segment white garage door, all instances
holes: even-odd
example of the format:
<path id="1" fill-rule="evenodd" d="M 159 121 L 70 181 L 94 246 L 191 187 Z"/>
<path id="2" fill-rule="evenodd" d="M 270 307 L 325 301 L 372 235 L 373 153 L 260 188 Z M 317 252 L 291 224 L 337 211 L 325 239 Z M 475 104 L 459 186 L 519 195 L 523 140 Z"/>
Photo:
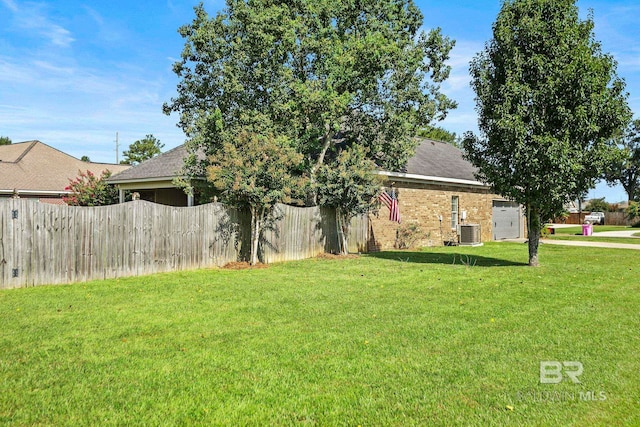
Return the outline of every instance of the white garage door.
<path id="1" fill-rule="evenodd" d="M 517 203 L 508 201 L 493 201 L 493 239 L 496 240 L 520 238 L 520 208 Z"/>

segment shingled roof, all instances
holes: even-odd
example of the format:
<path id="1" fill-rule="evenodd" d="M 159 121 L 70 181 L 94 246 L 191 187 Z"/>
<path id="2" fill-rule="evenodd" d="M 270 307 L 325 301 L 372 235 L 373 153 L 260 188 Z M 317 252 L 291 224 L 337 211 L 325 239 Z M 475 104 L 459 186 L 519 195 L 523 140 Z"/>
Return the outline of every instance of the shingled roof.
<path id="1" fill-rule="evenodd" d="M 179 175 L 181 169 L 183 165 L 183 160 L 188 154 L 184 145 L 181 145 L 166 152 L 145 161 L 129 169 L 111 177 L 108 182 L 115 184 L 129 182 L 151 180 L 170 180 Z"/>
<path id="2" fill-rule="evenodd" d="M 445 178 L 476 181 L 474 174 L 478 171 L 473 165 L 463 158 L 463 154 L 461 150 L 451 144 L 425 139 L 417 146 L 415 155 L 409 159 L 406 166 L 402 172 L 409 174 Z"/>
<path id="3" fill-rule="evenodd" d="M 77 177 L 80 171 L 90 171 L 98 176 L 105 170 L 117 173 L 131 167 L 127 165 L 122 165 L 102 163 L 85 162 L 78 159 L 39 141 L 35 140 L 0 146 L 0 193 L 5 194 L 16 190 L 20 193 L 63 193 L 69 184 L 69 180 Z"/>
<path id="4" fill-rule="evenodd" d="M 467 161 L 463 157 L 462 151 L 451 144 L 425 139 L 420 142 L 413 157 L 409 160 L 405 168 L 401 171 L 387 173 L 398 179 L 405 177 L 418 177 L 441 178 L 453 180 L 459 180 L 463 183 L 472 184 L 479 184 L 474 176 L 476 169 Z M 187 156 L 187 151 L 183 144 L 175 148 L 111 177 L 108 181 L 113 184 L 162 180 L 171 180 L 179 174 L 183 164 L 183 159 Z"/>

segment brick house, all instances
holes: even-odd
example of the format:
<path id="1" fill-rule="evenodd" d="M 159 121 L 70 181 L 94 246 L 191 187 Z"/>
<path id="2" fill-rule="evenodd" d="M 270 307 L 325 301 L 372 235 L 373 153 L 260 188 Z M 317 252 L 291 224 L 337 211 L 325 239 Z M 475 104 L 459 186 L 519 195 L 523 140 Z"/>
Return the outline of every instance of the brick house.
<path id="1" fill-rule="evenodd" d="M 415 244 L 420 246 L 441 245 L 445 242 L 456 242 L 462 226 L 473 224 L 479 225 L 479 240 L 484 241 L 524 237 L 524 223 L 521 207 L 493 193 L 489 187 L 475 179 L 473 166 L 462 157 L 462 152 L 453 145 L 424 139 L 402 172 L 379 171 L 385 178 L 385 186 L 389 191 L 392 185 L 397 198 L 403 225 L 414 223 L 427 235 Z M 173 181 L 180 173 L 187 151 L 182 145 L 111 177 L 107 182 L 117 185 L 123 195 L 125 190 L 139 192 L 141 199 L 174 206 L 193 206 L 194 200 L 176 187 Z M 391 250 L 396 242 L 396 233 L 401 224 L 389 220 L 389 209 L 383 205 L 377 214 L 370 214 L 369 250 Z"/>
<path id="2" fill-rule="evenodd" d="M 5 145 L 0 145 L 0 198 L 15 197 L 36 199 L 42 202 L 56 204 L 64 204 L 63 197 L 70 193 L 65 189 L 69 184 L 69 180 L 78 177 L 80 171 L 90 171 L 98 176 L 106 170 L 116 173 L 129 169 L 129 165 L 86 162 L 80 160 L 39 141 L 35 140 Z"/>
<path id="3" fill-rule="evenodd" d="M 389 219 L 390 209 L 383 205 L 378 213 L 370 215 L 369 251 L 394 249 L 398 228 L 415 222 L 424 234 L 415 246 L 437 246 L 452 242 L 458 243 L 461 226 L 479 225 L 479 241 L 485 241 L 524 237 L 524 223 L 522 210 L 518 205 L 492 193 L 491 188 L 475 179 L 475 168 L 463 158 L 461 150 L 450 144 L 428 140 L 423 140 L 416 149 L 416 153 L 408 162 L 404 170 L 399 172 L 379 171 L 385 178 L 385 187 L 389 193 L 392 188 L 397 198 L 401 220 L 400 224 Z"/>

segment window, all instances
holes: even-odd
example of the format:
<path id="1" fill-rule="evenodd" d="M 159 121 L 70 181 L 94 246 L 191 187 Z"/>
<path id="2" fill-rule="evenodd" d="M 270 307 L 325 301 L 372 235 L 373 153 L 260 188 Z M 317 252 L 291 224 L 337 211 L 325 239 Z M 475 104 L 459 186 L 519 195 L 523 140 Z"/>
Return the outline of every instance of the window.
<path id="1" fill-rule="evenodd" d="M 459 196 L 452 196 L 451 201 L 451 228 L 453 229 L 457 229 L 457 227 L 459 219 Z"/>

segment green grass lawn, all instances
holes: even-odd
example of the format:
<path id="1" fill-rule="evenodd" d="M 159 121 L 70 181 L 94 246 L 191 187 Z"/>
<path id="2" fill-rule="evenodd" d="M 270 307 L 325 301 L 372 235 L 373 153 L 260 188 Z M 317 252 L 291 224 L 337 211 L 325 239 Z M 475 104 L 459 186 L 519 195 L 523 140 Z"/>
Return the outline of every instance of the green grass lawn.
<path id="1" fill-rule="evenodd" d="M 635 251 L 542 245 L 540 268 L 526 267 L 526 244 L 494 243 L 475 248 L 463 247 L 431 248 L 422 252 L 387 252 L 355 259 L 318 259 L 273 265 L 265 269 L 196 271 L 68 285 L 0 291 L 0 424 L 29 425 L 356 425 L 640 425 L 640 269 Z M 584 366 L 579 385 L 567 380 L 555 385 L 540 383 L 540 361 L 578 361 Z"/>

